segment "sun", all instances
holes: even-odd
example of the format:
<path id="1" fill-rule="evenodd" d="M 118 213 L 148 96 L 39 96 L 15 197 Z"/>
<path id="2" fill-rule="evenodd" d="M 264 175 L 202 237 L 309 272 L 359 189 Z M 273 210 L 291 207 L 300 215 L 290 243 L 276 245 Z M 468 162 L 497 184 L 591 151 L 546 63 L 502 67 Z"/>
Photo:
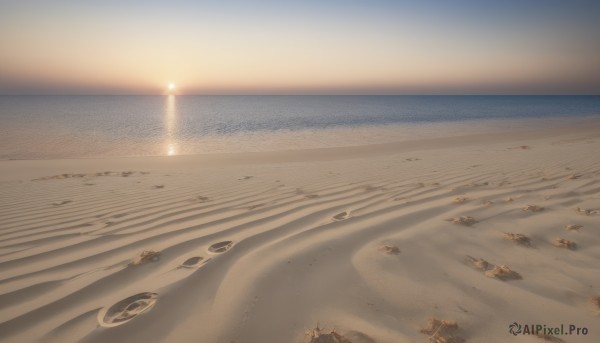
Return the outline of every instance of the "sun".
<path id="1" fill-rule="evenodd" d="M 171 91 L 173 91 L 176 87 L 177 86 L 173 83 L 169 83 L 168 85 L 168 89 Z"/>

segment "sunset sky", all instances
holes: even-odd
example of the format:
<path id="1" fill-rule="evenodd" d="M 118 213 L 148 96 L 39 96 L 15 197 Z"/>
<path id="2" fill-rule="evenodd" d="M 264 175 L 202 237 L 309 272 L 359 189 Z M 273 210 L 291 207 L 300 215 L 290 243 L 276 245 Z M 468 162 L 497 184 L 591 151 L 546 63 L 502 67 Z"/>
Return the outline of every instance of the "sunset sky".
<path id="1" fill-rule="evenodd" d="M 176 83 L 178 94 L 600 94 L 600 1 L 447 1 L 325 1 L 208 1 L 74 1 L 0 1 L 0 94 L 163 94 L 170 82 Z"/>

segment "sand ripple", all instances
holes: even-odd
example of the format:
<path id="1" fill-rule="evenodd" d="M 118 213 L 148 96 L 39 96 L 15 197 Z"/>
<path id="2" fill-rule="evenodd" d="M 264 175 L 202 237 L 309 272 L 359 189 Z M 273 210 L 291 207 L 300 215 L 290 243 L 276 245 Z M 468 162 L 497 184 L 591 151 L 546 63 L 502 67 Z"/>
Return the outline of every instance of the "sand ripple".
<path id="1" fill-rule="evenodd" d="M 541 323 L 555 323 L 558 317 L 588 328 L 597 326 L 596 308 L 592 309 L 588 299 L 600 296 L 595 287 L 600 284 L 600 233 L 596 229 L 600 204 L 600 162 L 591 158 L 598 144 L 547 146 L 536 140 L 533 150 L 506 149 L 521 143 L 467 146 L 458 152 L 446 149 L 306 163 L 216 164 L 183 162 L 172 166 L 155 161 L 143 164 L 150 173 L 101 171 L 132 169 L 119 160 L 90 171 L 89 161 L 73 162 L 76 170 L 43 170 L 22 182 L 3 181 L 0 197 L 0 336 L 1 342 L 70 341 L 97 342 L 299 342 L 315 341 L 399 342 L 427 340 L 419 328 L 432 317 L 453 319 L 434 323 L 424 333 L 433 337 L 442 335 L 438 325 L 447 324 L 443 335 L 487 342 L 508 342 L 507 326 L 518 317 Z M 318 321 L 325 330 L 310 331 Z"/>

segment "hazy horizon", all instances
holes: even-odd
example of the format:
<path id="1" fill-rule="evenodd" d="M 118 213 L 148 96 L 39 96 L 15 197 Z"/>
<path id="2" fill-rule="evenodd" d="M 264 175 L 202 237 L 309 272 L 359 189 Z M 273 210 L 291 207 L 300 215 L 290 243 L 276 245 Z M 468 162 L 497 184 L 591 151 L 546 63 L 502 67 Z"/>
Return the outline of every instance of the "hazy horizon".
<path id="1" fill-rule="evenodd" d="M 173 81 L 177 86 L 175 94 L 188 95 L 536 95 L 600 95 L 600 65 L 597 61 L 600 51 L 600 3 L 591 1 L 509 1 L 494 4 L 471 1 L 398 2 L 381 0 L 284 3 L 274 1 L 199 3 L 188 1 L 147 1 L 86 3 L 66 1 L 3 1 L 0 8 L 0 95 L 144 95 L 165 94 L 167 84 Z"/>

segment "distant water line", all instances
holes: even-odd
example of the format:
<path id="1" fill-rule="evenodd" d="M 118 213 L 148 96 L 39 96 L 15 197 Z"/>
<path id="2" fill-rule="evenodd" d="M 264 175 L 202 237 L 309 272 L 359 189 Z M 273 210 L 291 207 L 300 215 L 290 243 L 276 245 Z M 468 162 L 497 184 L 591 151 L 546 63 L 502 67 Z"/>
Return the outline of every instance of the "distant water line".
<path id="1" fill-rule="evenodd" d="M 600 96 L 180 96 L 169 95 L 165 96 L 0 96 L 0 159 L 33 159 L 198 154 L 203 153 L 279 150 L 382 143 L 428 136 L 458 134 L 466 130 L 482 132 L 519 129 L 525 126 L 560 125 L 577 121 L 596 120 L 600 118 Z"/>

